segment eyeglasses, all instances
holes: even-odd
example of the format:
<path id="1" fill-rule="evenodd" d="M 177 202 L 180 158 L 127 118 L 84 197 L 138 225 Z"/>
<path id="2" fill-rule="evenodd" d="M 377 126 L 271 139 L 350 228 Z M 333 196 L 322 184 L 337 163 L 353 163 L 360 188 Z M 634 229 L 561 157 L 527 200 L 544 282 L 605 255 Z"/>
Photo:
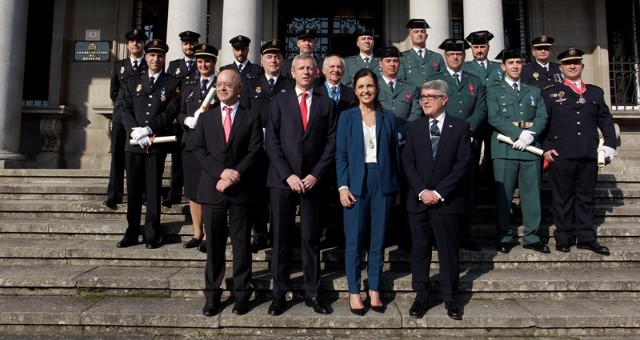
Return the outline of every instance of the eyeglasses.
<path id="1" fill-rule="evenodd" d="M 233 88 L 234 86 L 234 84 L 226 82 L 224 83 L 216 83 L 214 84 L 216 88 Z"/>
<path id="2" fill-rule="evenodd" d="M 457 57 L 463 57 L 464 55 L 464 53 L 460 52 L 447 52 L 444 54 L 448 57 L 452 57 L 450 58 Z"/>
<path id="3" fill-rule="evenodd" d="M 443 98 L 446 96 L 444 95 L 424 95 L 420 97 L 421 101 L 434 101 L 437 99 Z"/>

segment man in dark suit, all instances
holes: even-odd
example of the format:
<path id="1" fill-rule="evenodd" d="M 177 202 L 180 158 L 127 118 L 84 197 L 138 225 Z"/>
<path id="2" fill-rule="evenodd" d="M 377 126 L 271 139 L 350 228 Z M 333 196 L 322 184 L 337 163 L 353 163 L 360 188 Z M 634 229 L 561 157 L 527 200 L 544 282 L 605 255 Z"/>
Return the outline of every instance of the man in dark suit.
<path id="1" fill-rule="evenodd" d="M 117 204 L 122 203 L 124 194 L 125 152 L 125 146 L 128 141 L 128 134 L 124 127 L 121 116 L 121 110 L 118 104 L 118 97 L 123 93 L 128 79 L 135 75 L 146 72 L 147 66 L 143 54 L 143 50 L 144 44 L 147 39 L 146 33 L 139 29 L 133 29 L 126 33 L 127 44 L 127 48 L 129 55 L 126 59 L 119 60 L 115 62 L 114 67 L 111 73 L 110 92 L 110 96 L 114 106 L 112 117 L 111 140 L 111 164 L 109 180 L 107 191 L 107 199 L 102 204 L 113 210 L 117 209 Z"/>
<path id="2" fill-rule="evenodd" d="M 551 85 L 562 82 L 563 77 L 558 64 L 550 60 L 553 55 L 553 49 L 552 45 L 555 40 L 551 37 L 544 35 L 532 40 L 532 51 L 531 51 L 533 58 L 532 62 L 522 67 L 522 81 L 527 84 L 533 85 L 541 89 L 543 89 Z"/>
<path id="3" fill-rule="evenodd" d="M 421 86 L 421 103 L 424 116 L 417 120 L 408 123 L 406 141 L 402 157 L 409 186 L 406 203 L 413 244 L 411 252 L 412 287 L 416 292 L 416 297 L 409 311 L 411 317 L 420 318 L 426 313 L 430 293 L 429 270 L 431 262 L 433 243 L 437 244 L 440 272 L 440 291 L 448 316 L 457 320 L 462 319 L 462 310 L 457 300 L 459 277 L 459 233 L 465 208 L 464 182 L 463 178 L 467 172 L 471 152 L 469 123 L 445 112 L 449 91 L 447 83 L 442 80 L 432 80 Z"/>
<path id="4" fill-rule="evenodd" d="M 284 44 L 276 39 L 270 39 L 262 45 L 260 50 L 262 67 L 253 78 L 244 79 L 243 91 L 240 96 L 241 105 L 259 114 L 264 131 L 268 123 L 270 108 L 270 103 L 273 95 L 294 88 L 295 83 L 292 79 L 280 75 L 284 60 Z M 265 153 L 261 153 L 258 166 L 263 170 L 258 172 L 254 178 L 255 183 L 253 187 L 256 191 L 256 200 L 252 203 L 251 212 L 253 235 L 252 246 L 252 252 L 256 253 L 261 250 L 269 247 L 271 239 L 267 224 L 269 220 L 269 194 L 266 184 L 267 171 L 269 161 Z"/>
<path id="5" fill-rule="evenodd" d="M 449 90 L 446 111 L 453 116 L 466 120 L 470 125 L 472 133 L 472 156 L 469 164 L 468 173 L 464 176 L 465 184 L 465 199 L 466 205 L 463 223 L 460 233 L 460 247 L 472 251 L 481 251 L 481 245 L 473 239 L 471 228 L 474 212 L 477 189 L 475 178 L 480 154 L 480 147 L 478 129 L 487 117 L 485 87 L 481 79 L 463 70 L 463 64 L 465 57 L 465 50 L 469 49 L 469 44 L 463 39 L 447 39 L 438 47 L 444 50 L 444 57 L 446 68 L 441 72 L 428 76 L 429 80 L 440 79 L 448 83 Z"/>
<path id="6" fill-rule="evenodd" d="M 300 54 L 310 54 L 315 61 L 318 67 L 316 71 L 317 72 L 316 76 L 315 85 L 323 83 L 324 81 L 320 68 L 323 64 L 324 58 L 316 55 L 314 53 L 315 44 L 317 36 L 317 31 L 311 28 L 306 28 L 297 32 L 296 39 L 296 45 Z M 291 77 L 291 70 L 293 59 L 293 57 L 285 59 L 281 74 L 286 77 Z"/>
<path id="7" fill-rule="evenodd" d="M 572 48 L 560 53 L 558 57 L 561 62 L 560 69 L 564 76 L 564 81 L 542 90 L 549 116 L 549 128 L 543 144 L 544 156 L 549 163 L 549 179 L 552 195 L 553 222 L 556 228 L 554 235 L 556 242 L 556 251 L 569 252 L 571 247 L 577 243 L 577 248 L 590 250 L 603 255 L 610 255 L 609 249 L 597 242 L 597 233 L 593 221 L 594 195 L 598 169 L 596 161 L 598 152 L 604 153 L 605 164 L 611 163 L 616 154 L 617 139 L 611 113 L 605 101 L 603 90 L 595 85 L 585 84 L 581 78 L 584 67 L 582 60 L 584 52 L 578 49 Z M 598 145 L 598 128 L 601 132 L 602 144 Z"/>
<path id="8" fill-rule="evenodd" d="M 320 314 L 328 314 L 332 311 L 320 301 L 318 295 L 321 275 L 319 253 L 320 246 L 318 221 L 321 205 L 320 196 L 322 184 L 332 165 L 335 157 L 336 105 L 329 97 L 313 91 L 313 83 L 317 75 L 315 60 L 308 53 L 294 57 L 292 74 L 296 82 L 296 89 L 280 93 L 272 98 L 269 123 L 266 131 L 265 148 L 270 160 L 267 181 L 267 185 L 270 189 L 274 237 L 271 266 L 273 281 L 273 300 L 268 310 L 269 315 L 281 315 L 284 311 L 290 278 L 293 242 L 291 238 L 295 227 L 296 209 L 300 205 L 300 225 L 302 261 L 304 284 L 306 295 L 305 304 Z"/>
<path id="9" fill-rule="evenodd" d="M 148 67 L 148 73 L 134 76 L 128 79 L 126 89 L 122 96 L 119 104 L 122 108 L 122 117 L 125 128 L 138 145 L 125 144 L 126 157 L 125 161 L 128 193 L 127 216 L 128 227 L 122 240 L 116 246 L 120 248 L 138 244 L 143 193 L 146 193 L 145 235 L 147 249 L 153 249 L 160 246 L 160 236 L 158 232 L 160 225 L 160 192 L 166 154 L 171 147 L 171 143 L 153 143 L 154 138 L 160 136 L 168 136 L 172 134 L 172 125 L 180 109 L 181 80 L 165 73 L 164 68 L 165 56 L 169 46 L 163 41 L 155 39 L 145 44 L 145 57 Z"/>
<path id="10" fill-rule="evenodd" d="M 220 71 L 227 69 L 233 69 L 239 72 L 243 79 L 251 78 L 257 75 L 260 68 L 260 66 L 252 63 L 248 60 L 248 56 L 251 40 L 247 37 L 242 35 L 238 35 L 229 40 L 234 56 L 235 61 L 227 65 L 221 66 Z"/>
<path id="11" fill-rule="evenodd" d="M 183 129 L 176 120 L 173 124 L 174 133 L 178 139 L 178 143 L 176 143 L 171 151 L 171 179 L 169 191 L 166 197 L 162 202 L 162 205 L 169 208 L 174 204 L 180 204 L 184 182 L 184 177 L 182 159 L 182 145 L 181 140 L 183 136 Z M 179 34 L 181 43 L 181 47 L 184 57 L 171 61 L 167 68 L 167 73 L 173 75 L 179 79 L 190 80 L 194 78 L 198 73 L 194 55 L 194 47 L 198 42 L 200 34 L 190 31 L 184 31 Z M 216 60 L 214 59 L 214 65 Z"/>
<path id="12" fill-rule="evenodd" d="M 345 58 L 345 68 L 344 75 L 341 80 L 342 84 L 349 86 L 353 86 L 353 79 L 356 72 L 363 68 L 368 68 L 379 77 L 381 76 L 379 64 L 379 59 L 374 54 L 375 41 L 376 36 L 373 29 L 368 29 L 364 28 L 358 30 L 356 34 L 356 44 L 359 50 L 358 55 L 349 56 Z"/>
<path id="13" fill-rule="evenodd" d="M 235 301 L 232 313 L 242 315 L 249 311 L 249 300 L 252 292 L 251 283 L 251 269 L 250 232 L 248 203 L 251 198 L 251 182 L 246 180 L 250 177 L 262 146 L 263 139 L 259 116 L 254 112 L 245 109 L 239 105 L 238 97 L 241 91 L 242 83 L 240 74 L 234 70 L 224 70 L 218 74 L 215 84 L 220 105 L 202 113 L 199 124 L 197 124 L 193 144 L 193 152 L 202 169 L 199 188 L 208 188 L 197 192 L 197 201 L 203 204 L 203 215 L 207 238 L 207 260 L 205 272 L 205 290 L 206 303 L 202 313 L 207 316 L 213 316 L 219 311 L 222 292 L 221 286 L 225 275 L 225 254 L 227 236 L 231 236 L 233 256 L 233 286 L 232 291 Z"/>

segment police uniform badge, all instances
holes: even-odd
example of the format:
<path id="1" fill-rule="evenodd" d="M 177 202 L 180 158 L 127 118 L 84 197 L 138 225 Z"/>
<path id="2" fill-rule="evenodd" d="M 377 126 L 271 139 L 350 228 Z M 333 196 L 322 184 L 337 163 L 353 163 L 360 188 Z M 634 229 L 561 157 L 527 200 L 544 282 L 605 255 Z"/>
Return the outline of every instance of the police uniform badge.
<path id="1" fill-rule="evenodd" d="M 537 72 L 535 72 L 532 74 L 535 79 L 538 80 L 540 74 L 536 71 Z"/>
<path id="2" fill-rule="evenodd" d="M 255 92 L 259 94 L 260 93 L 262 92 L 262 89 L 259 85 L 257 88 L 256 86 Z"/>
<path id="3" fill-rule="evenodd" d="M 582 104 L 586 103 L 586 101 L 582 95 L 580 95 L 580 97 L 578 101 L 577 102 L 578 104 Z"/>
<path id="4" fill-rule="evenodd" d="M 180 74 L 181 70 L 180 68 L 177 68 L 175 72 L 175 76 L 178 76 Z"/>
<path id="5" fill-rule="evenodd" d="M 162 102 L 166 101 L 166 97 L 165 92 L 167 91 L 163 88 L 161 91 L 161 94 L 160 99 Z"/>
<path id="6" fill-rule="evenodd" d="M 137 84 L 136 88 L 136 92 L 140 92 L 142 89 L 142 84 Z"/>
<path id="7" fill-rule="evenodd" d="M 125 68 L 126 67 L 122 66 L 120 68 L 120 74 L 123 74 L 125 70 Z"/>

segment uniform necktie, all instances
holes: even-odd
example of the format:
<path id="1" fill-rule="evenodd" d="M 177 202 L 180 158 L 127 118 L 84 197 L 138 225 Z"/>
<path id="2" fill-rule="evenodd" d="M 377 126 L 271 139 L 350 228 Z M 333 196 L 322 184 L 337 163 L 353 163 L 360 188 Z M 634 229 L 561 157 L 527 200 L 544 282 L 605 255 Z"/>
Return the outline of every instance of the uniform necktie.
<path id="1" fill-rule="evenodd" d="M 151 76 L 149 79 L 150 88 L 151 87 L 153 87 L 155 81 L 155 77 Z"/>
<path id="2" fill-rule="evenodd" d="M 303 128 L 306 131 L 308 120 L 307 115 L 308 117 L 307 105 L 306 101 L 307 93 L 302 91 L 301 95 L 300 106 L 301 116 Z"/>
<path id="3" fill-rule="evenodd" d="M 432 157 L 435 159 L 437 151 L 440 135 L 440 130 L 438 126 L 438 120 L 434 119 L 431 124 L 430 129 L 431 142 L 432 150 Z"/>
<path id="4" fill-rule="evenodd" d="M 455 82 L 458 87 L 460 84 L 460 80 L 459 75 L 458 73 L 454 73 Z"/>
<path id="5" fill-rule="evenodd" d="M 238 71 L 241 72 L 242 72 L 243 66 L 243 64 L 238 64 Z"/>
<path id="6" fill-rule="evenodd" d="M 268 82 L 269 82 L 270 89 L 273 90 L 274 86 L 274 80 L 273 78 L 269 78 Z"/>
<path id="7" fill-rule="evenodd" d="M 224 130 L 225 142 L 228 143 L 230 133 L 232 124 L 231 120 L 231 116 L 232 108 L 233 107 L 227 106 L 225 108 L 224 106 L 225 116 L 223 126 Z"/>
<path id="8" fill-rule="evenodd" d="M 207 86 L 209 81 L 210 80 L 206 78 L 202 80 L 201 89 L 201 95 L 204 96 L 206 95 L 207 91 Z"/>
<path id="9" fill-rule="evenodd" d="M 364 60 L 365 63 L 368 67 L 370 59 L 369 57 L 365 57 Z"/>
<path id="10" fill-rule="evenodd" d="M 194 62 L 193 60 L 188 60 L 187 63 L 187 69 L 190 70 L 191 70 L 192 67 Z"/>
<path id="11" fill-rule="evenodd" d="M 391 90 L 392 93 L 394 90 L 394 85 L 393 81 L 389 81 L 389 82 L 388 84 Z"/>
<path id="12" fill-rule="evenodd" d="M 133 68 L 134 72 L 137 71 L 138 65 L 138 60 L 134 60 L 133 63 Z"/>
<path id="13" fill-rule="evenodd" d="M 420 49 L 418 51 L 419 56 L 422 58 L 423 58 L 423 51 L 424 50 Z"/>
<path id="14" fill-rule="evenodd" d="M 482 67 L 486 70 L 487 68 L 487 61 L 485 60 L 486 61 L 481 61 L 480 63 Z"/>
<path id="15" fill-rule="evenodd" d="M 512 84 L 514 91 L 517 93 L 515 94 L 519 94 L 519 92 L 518 83 L 513 83 L 513 86 Z"/>

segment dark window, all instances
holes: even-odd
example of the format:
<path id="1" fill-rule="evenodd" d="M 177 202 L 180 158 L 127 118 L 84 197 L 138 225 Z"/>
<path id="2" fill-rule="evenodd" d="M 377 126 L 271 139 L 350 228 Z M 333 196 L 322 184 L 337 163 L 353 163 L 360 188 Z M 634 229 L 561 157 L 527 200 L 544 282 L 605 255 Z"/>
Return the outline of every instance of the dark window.
<path id="1" fill-rule="evenodd" d="M 523 55 L 530 56 L 530 46 L 527 26 L 528 10 L 528 0 L 503 0 L 503 19 L 505 48 L 508 49 L 519 50 Z"/>
<path id="2" fill-rule="evenodd" d="M 609 69 L 610 75 L 611 101 L 613 109 L 621 111 L 637 110 L 639 105 L 638 92 L 640 77 L 640 49 L 638 38 L 640 31 L 640 6 L 638 0 L 622 0 L 614 2 L 606 2 L 606 8 L 609 60 L 610 64 Z"/>
<path id="3" fill-rule="evenodd" d="M 28 21 L 26 41 L 35 43 L 26 43 L 25 60 L 26 64 L 24 76 L 23 95 L 22 97 L 25 105 L 48 105 L 49 80 L 51 57 L 50 53 L 52 45 L 54 1 L 30 1 L 28 11 Z"/>
<path id="4" fill-rule="evenodd" d="M 156 39 L 166 40 L 168 8 L 168 0 L 137 0 L 134 5 L 135 6 L 134 11 L 135 16 L 134 25 L 136 27 L 142 28 L 148 36 L 149 40 Z"/>

